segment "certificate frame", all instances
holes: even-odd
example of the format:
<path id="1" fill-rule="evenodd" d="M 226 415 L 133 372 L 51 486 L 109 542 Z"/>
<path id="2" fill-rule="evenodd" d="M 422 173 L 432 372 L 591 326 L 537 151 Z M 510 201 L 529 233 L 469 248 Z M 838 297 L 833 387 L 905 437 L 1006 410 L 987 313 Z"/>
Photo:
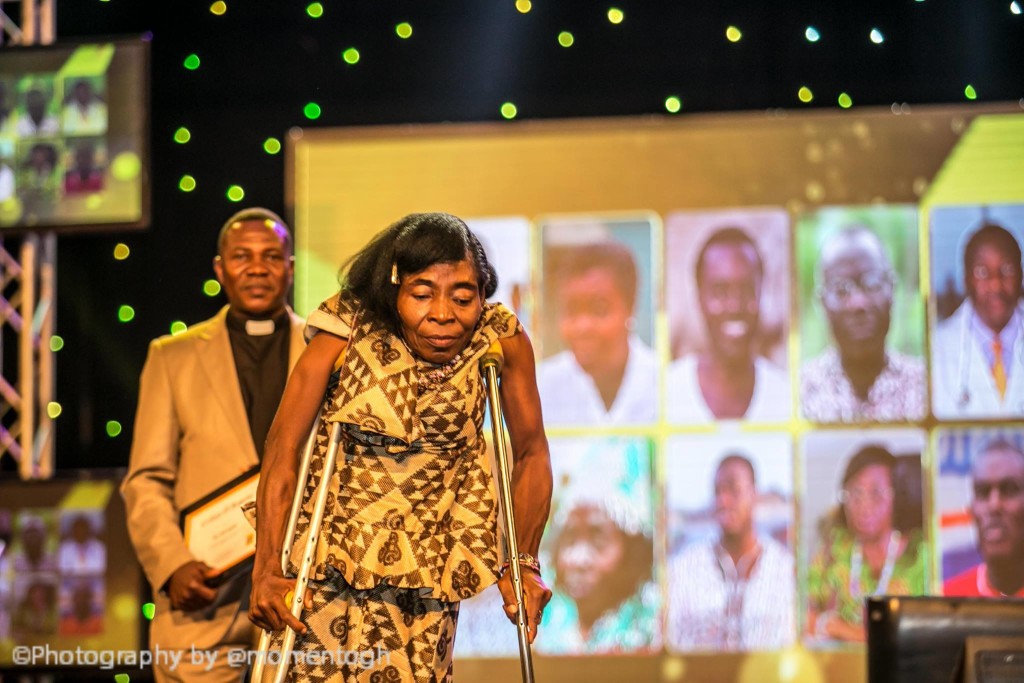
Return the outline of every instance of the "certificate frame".
<path id="1" fill-rule="evenodd" d="M 209 582 L 215 585 L 225 582 L 251 565 L 255 552 L 255 530 L 242 512 L 242 504 L 254 500 L 260 475 L 259 467 L 254 467 L 182 509 L 180 519 L 180 525 L 186 546 L 197 560 L 204 562 L 213 568 L 217 575 Z"/>

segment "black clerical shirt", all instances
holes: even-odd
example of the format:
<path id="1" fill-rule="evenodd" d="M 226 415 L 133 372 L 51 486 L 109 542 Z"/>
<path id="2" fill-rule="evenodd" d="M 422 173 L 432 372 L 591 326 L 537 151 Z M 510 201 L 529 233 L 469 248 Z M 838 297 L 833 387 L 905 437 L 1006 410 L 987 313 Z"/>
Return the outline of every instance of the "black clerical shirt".
<path id="1" fill-rule="evenodd" d="M 235 316 L 229 310 L 226 321 L 240 388 L 257 454 L 262 458 L 265 441 L 282 395 L 287 380 L 290 344 L 290 317 L 287 310 L 272 320 L 260 321 L 247 321 Z"/>

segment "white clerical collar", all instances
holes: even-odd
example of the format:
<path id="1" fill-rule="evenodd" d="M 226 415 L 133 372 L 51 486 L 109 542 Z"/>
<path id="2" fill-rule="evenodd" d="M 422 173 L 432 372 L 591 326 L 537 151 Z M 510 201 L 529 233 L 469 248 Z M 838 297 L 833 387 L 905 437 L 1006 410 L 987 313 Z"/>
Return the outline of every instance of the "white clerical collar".
<path id="1" fill-rule="evenodd" d="M 245 321 L 245 330 L 248 335 L 253 336 L 266 336 L 274 333 L 276 328 L 274 319 L 260 320 L 256 320 L 250 319 Z"/>

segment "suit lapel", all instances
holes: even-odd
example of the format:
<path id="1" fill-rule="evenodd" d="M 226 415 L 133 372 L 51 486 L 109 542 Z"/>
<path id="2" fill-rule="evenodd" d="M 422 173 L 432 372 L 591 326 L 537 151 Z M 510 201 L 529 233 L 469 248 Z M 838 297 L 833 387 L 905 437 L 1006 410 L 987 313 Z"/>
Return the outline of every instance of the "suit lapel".
<path id="1" fill-rule="evenodd" d="M 238 378 L 225 320 L 227 309 L 226 305 L 211 321 L 211 325 L 205 330 L 196 348 L 200 364 L 209 380 L 211 391 L 227 418 L 226 429 L 230 429 L 253 464 L 259 460 L 254 446 L 246 412 L 239 387 Z"/>

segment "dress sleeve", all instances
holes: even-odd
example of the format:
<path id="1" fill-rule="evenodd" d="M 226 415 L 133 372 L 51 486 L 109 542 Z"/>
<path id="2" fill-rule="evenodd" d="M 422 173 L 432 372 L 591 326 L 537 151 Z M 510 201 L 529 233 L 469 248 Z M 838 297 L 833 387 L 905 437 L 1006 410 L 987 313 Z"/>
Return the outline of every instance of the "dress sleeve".
<path id="1" fill-rule="evenodd" d="M 320 304 L 318 308 L 307 317 L 303 333 L 307 343 L 320 331 L 328 332 L 344 339 L 349 339 L 354 322 L 356 307 L 350 299 L 342 297 L 340 291 Z"/>

